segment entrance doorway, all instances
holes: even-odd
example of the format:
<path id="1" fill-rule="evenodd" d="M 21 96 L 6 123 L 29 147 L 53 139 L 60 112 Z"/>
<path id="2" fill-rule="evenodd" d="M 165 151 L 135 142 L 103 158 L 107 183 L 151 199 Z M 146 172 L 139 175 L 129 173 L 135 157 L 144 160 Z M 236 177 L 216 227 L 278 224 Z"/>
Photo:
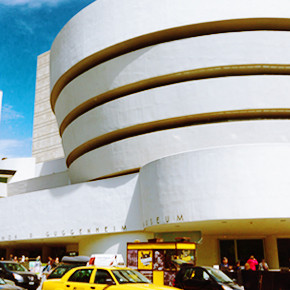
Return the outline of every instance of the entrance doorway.
<path id="1" fill-rule="evenodd" d="M 5 260 L 6 256 L 6 249 L 0 249 L 0 259 L 4 258 Z"/>
<path id="2" fill-rule="evenodd" d="M 221 262 L 223 257 L 227 257 L 230 265 L 234 265 L 237 260 L 240 260 L 242 266 L 243 265 L 244 265 L 250 257 L 252 254 L 259 261 L 261 261 L 264 257 L 264 251 L 263 240 L 261 239 L 239 239 L 237 240 L 220 240 L 220 256 Z"/>

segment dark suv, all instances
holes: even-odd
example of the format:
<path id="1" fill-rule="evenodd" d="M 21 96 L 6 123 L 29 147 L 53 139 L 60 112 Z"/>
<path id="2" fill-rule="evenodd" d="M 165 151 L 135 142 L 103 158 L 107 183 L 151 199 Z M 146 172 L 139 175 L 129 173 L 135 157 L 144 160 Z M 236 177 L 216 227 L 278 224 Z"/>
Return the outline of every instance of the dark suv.
<path id="1" fill-rule="evenodd" d="M 245 288 L 237 284 L 221 271 L 217 269 L 210 267 L 202 266 L 204 267 L 190 265 L 186 264 L 183 264 L 180 270 L 177 274 L 175 280 L 174 286 L 186 290 L 205 289 L 212 290 L 233 289 L 237 289 L 241 290 Z"/>
<path id="2" fill-rule="evenodd" d="M 28 271 L 25 267 L 20 264 L 16 262 L 10 261 L 0 261 L 0 277 L 4 279 L 10 280 L 14 282 L 17 285 L 24 288 L 33 290 L 39 287 L 40 281 L 37 276 L 37 275 L 33 273 Z"/>

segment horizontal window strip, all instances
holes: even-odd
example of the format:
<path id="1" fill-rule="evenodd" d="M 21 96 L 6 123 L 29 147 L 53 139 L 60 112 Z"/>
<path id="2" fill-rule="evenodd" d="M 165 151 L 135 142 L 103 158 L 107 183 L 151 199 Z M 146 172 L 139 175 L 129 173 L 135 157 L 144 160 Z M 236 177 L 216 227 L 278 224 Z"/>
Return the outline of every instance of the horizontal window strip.
<path id="1" fill-rule="evenodd" d="M 12 176 L 17 172 L 14 170 L 0 169 L 0 175 L 11 176 Z M 2 160 L 4 160 L 7 158 L 2 158 Z"/>
<path id="2" fill-rule="evenodd" d="M 234 76 L 257 75 L 290 75 L 290 65 L 276 64 L 247 64 L 245 65 L 237 65 L 219 66 L 197 69 L 169 74 L 151 78 L 126 85 L 106 92 L 96 96 L 84 102 L 71 111 L 64 119 L 61 124 L 59 129 L 60 133 L 60 136 L 62 136 L 66 128 L 76 119 L 87 112 L 103 104 L 131 94 L 155 88 L 187 81 L 199 80 L 213 78 Z"/>
<path id="3" fill-rule="evenodd" d="M 171 41 L 194 37 L 223 33 L 266 30 L 273 31 L 290 31 L 290 18 L 246 18 L 244 19 L 234 19 L 208 22 L 188 25 L 171 28 L 146 34 L 114 45 L 97 52 L 85 58 L 77 63 L 69 69 L 58 79 L 53 88 L 51 94 L 51 105 L 53 112 L 58 97 L 65 86 L 69 84 L 72 80 L 92 68 L 100 64 L 117 57 L 133 51 L 154 45 Z"/>
<path id="4" fill-rule="evenodd" d="M 90 181 L 95 181 L 105 179 L 127 175 L 137 173 L 140 171 L 140 168 L 132 168 L 134 169 L 130 169 L 121 171 L 106 175 L 93 179 L 89 180 Z"/>
<path id="5" fill-rule="evenodd" d="M 101 136 L 99 136 L 86 142 L 75 149 L 69 154 L 66 160 L 66 163 L 68 167 L 77 159 L 87 153 L 101 147 L 115 142 L 149 133 L 188 126 L 208 124 L 231 121 L 244 121 L 262 119 L 290 119 L 290 109 L 278 108 L 276 109 L 262 109 L 240 110 L 226 111 L 207 113 L 184 116 L 161 120 L 140 124 L 110 132 Z"/>

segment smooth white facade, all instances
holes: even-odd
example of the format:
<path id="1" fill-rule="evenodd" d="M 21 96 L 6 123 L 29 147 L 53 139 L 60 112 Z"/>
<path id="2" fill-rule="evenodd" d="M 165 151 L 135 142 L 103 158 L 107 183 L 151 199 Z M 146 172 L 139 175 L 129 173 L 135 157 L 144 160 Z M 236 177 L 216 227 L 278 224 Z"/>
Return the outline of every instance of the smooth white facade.
<path id="1" fill-rule="evenodd" d="M 134 126 L 148 126 L 148 123 L 195 115 L 237 110 L 257 110 L 289 108 L 289 101 L 287 94 L 289 83 L 289 75 L 242 76 L 215 78 L 185 82 L 162 86 L 124 96 L 96 107 L 80 115 L 65 127 L 62 137 L 66 157 L 96 138 L 107 138 L 106 136 Z M 240 32 L 222 33 L 165 42 L 127 53 L 95 66 L 72 79 L 60 92 L 54 107 L 59 126 L 63 123 L 66 117 L 88 101 L 108 92 L 148 79 L 191 70 L 219 66 L 265 64 L 288 64 L 289 50 L 288 31 L 242 31 Z M 141 1 L 114 1 L 108 6 L 102 1 L 96 1 L 73 18 L 59 34 L 52 45 L 51 56 L 51 87 L 52 91 L 58 79 L 68 72 L 75 65 L 82 63 L 85 58 L 119 43 L 165 29 L 206 22 L 236 19 L 267 17 L 289 17 L 284 8 L 287 2 L 279 1 L 275 7 L 264 1 L 242 1 L 237 4 L 239 8 L 230 6 L 228 1 L 201 1 L 195 6 L 190 0 L 177 3 L 169 0 L 164 11 L 162 1 L 145 2 Z M 270 125 L 273 129 L 269 134 L 269 122 L 249 122 L 248 126 L 257 130 L 259 135 L 249 136 L 247 125 L 241 123 L 233 125 L 229 123 L 209 124 L 202 126 L 168 129 L 115 141 L 92 150 L 76 158 L 69 166 L 69 171 L 72 182 L 81 182 L 139 168 L 158 158 L 190 150 L 202 149 L 205 147 L 267 142 L 288 142 L 289 136 L 279 133 L 281 125 L 277 120 Z M 162 11 L 162 21 L 160 21 L 160 11 Z M 109 25 L 111 33 L 106 33 Z M 101 16 L 94 19 L 95 13 Z M 288 127 L 285 121 L 282 126 Z M 175 139 L 171 142 L 173 135 Z"/>
<path id="2" fill-rule="evenodd" d="M 282 71 L 288 69 L 290 45 L 289 31 L 247 31 L 219 33 L 164 42 L 110 57 L 102 63 L 93 65 L 94 55 L 130 40 L 138 42 L 138 37 L 168 29 L 206 22 L 250 18 L 254 25 L 256 18 L 290 18 L 289 1 L 277 1 L 273 7 L 272 1 L 236 1 L 234 7 L 230 1 L 154 0 L 98 0 L 76 15 L 62 30 L 53 43 L 50 54 L 50 70 L 51 100 L 62 135 L 65 158 L 28 166 L 34 173 L 7 185 L 6 199 L 0 199 L 0 220 L 5 221 L 1 228 L 0 247 L 22 247 L 25 240 L 38 244 L 65 245 L 67 249 L 76 249 L 82 256 L 100 252 L 120 252 L 125 256 L 126 242 L 164 236 L 173 239 L 181 233 L 193 237 L 193 233 L 201 231 L 204 237 L 198 248 L 198 260 L 200 264 L 214 265 L 220 262 L 219 240 L 232 239 L 262 239 L 264 255 L 271 268 L 279 268 L 277 239 L 290 238 L 289 193 L 290 136 L 289 97 L 290 76 Z M 281 69 L 281 73 L 254 75 L 229 75 L 169 83 L 124 94 L 122 89 L 150 83 L 152 79 L 168 79 L 170 74 L 176 77 L 190 71 L 228 69 L 238 72 L 245 66 L 249 69 Z M 12 225 L 4 212 L 9 208 L 15 217 L 24 216 L 23 223 Z M 107 95 L 107 99 L 82 112 L 81 108 Z M 209 116 L 198 123 L 184 122 L 201 116 Z M 117 92 L 116 98 L 109 99 L 111 92 Z M 274 27 L 277 20 L 268 21 Z M 0 161 L 0 169 L 6 165 Z M 75 117 L 66 123 L 69 116 Z M 66 77 L 69 81 L 62 83 Z"/>

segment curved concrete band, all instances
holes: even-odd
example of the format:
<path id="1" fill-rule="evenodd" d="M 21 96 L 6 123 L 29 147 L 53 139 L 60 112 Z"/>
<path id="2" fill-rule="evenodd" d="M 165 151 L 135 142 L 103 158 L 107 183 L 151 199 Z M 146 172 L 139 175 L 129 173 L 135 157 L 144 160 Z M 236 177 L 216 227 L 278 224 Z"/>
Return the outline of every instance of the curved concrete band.
<path id="1" fill-rule="evenodd" d="M 53 87 L 51 94 L 51 104 L 53 111 L 59 95 L 65 86 L 70 83 L 73 79 L 92 68 L 98 65 L 114 58 L 136 50 L 166 42 L 187 38 L 201 36 L 223 33 L 246 31 L 268 30 L 273 31 L 290 31 L 290 19 L 276 18 L 252 18 L 248 19 L 234 19 L 201 23 L 193 24 L 180 27 L 176 27 L 146 34 L 114 45 L 97 52 L 78 62 L 63 74 L 57 81 Z"/>
<path id="2" fill-rule="evenodd" d="M 290 146 L 286 144 L 268 145 L 260 144 L 258 145 L 245 145 L 229 146 L 225 148 L 213 148 L 182 153 L 160 159 L 148 164 L 141 169 L 139 178 L 143 209 L 143 222 L 146 226 L 146 221 L 151 220 L 150 226 L 156 226 L 168 223 L 165 217 L 169 216 L 182 217 L 182 222 L 213 220 L 248 219 L 283 218 L 289 215 L 288 207 L 290 200 L 289 190 L 290 182 L 288 174 L 290 169 Z M 276 194 L 278 191 L 280 195 L 278 199 Z M 263 206 L 259 206 L 263 198 Z M 246 229 L 240 228 L 241 232 Z M 159 178 L 154 178 L 157 174 Z"/>

